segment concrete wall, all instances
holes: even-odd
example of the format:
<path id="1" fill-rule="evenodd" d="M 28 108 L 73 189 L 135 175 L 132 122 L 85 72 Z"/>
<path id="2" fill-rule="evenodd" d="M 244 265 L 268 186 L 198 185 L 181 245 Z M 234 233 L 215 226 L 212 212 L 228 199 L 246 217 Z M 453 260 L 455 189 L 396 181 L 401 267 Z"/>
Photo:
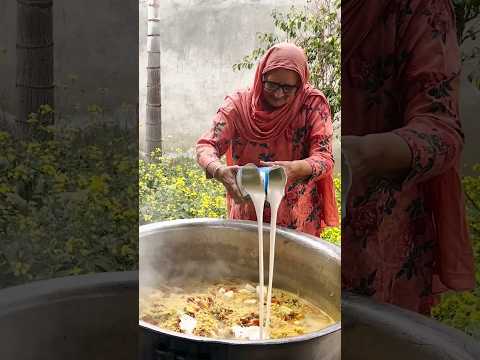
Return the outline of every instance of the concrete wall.
<path id="1" fill-rule="evenodd" d="M 178 148 L 185 149 L 191 148 L 199 136 L 208 129 L 212 118 L 226 95 L 238 88 L 249 86 L 253 80 L 254 69 L 234 73 L 232 66 L 259 45 L 256 38 L 257 32 L 270 32 L 274 30 L 271 13 L 274 8 L 287 10 L 291 6 L 306 6 L 306 0 L 245 0 L 229 1 L 221 0 L 211 1 L 193 0 L 189 1 L 163 0 L 161 4 L 161 24 L 162 128 L 164 139 L 164 148 L 168 151 Z M 140 35 L 139 39 L 140 51 L 140 88 L 139 95 L 140 109 L 140 146 L 143 150 L 146 85 L 146 30 L 147 19 L 146 0 L 140 0 Z M 337 140 L 334 153 L 339 157 L 340 145 Z"/>
<path id="2" fill-rule="evenodd" d="M 137 96 L 138 92 L 137 87 L 131 84 L 137 84 L 138 54 L 137 0 L 122 0 L 122 6 L 118 6 L 119 0 L 53 0 L 54 25 L 54 74 L 56 86 L 56 109 L 62 113 L 75 113 L 74 109 L 80 107 L 84 109 L 90 104 L 103 104 L 111 115 L 118 112 L 122 103 L 127 103 L 132 107 L 136 107 Z M 0 0 L 0 93 L 3 97 L 0 106 L 2 110 L 12 114 L 16 113 L 15 105 L 16 33 L 16 0 Z"/>
<path id="3" fill-rule="evenodd" d="M 465 136 L 465 144 L 463 154 L 463 166 L 462 170 L 464 174 L 472 174 L 472 165 L 480 164 L 480 147 L 478 141 L 480 134 L 480 123 L 479 119 L 480 109 L 480 91 L 476 88 L 468 81 L 467 76 L 476 70 L 478 77 L 480 70 L 480 59 L 478 58 L 471 61 L 464 61 L 462 71 L 462 80 L 460 90 L 460 113 L 463 129 Z M 466 41 L 462 46 L 462 51 L 468 54 L 476 47 L 478 47 L 480 42 L 478 39 Z M 478 30 L 480 27 L 480 18 L 475 21 L 474 25 Z"/>
<path id="4" fill-rule="evenodd" d="M 272 0 L 256 1 L 252 0 L 234 1 L 186 1 L 165 0 L 161 2 L 161 34 L 162 118 L 165 149 L 180 148 L 189 148 L 208 127 L 212 118 L 226 95 L 236 89 L 250 85 L 254 70 L 238 72 L 232 71 L 232 65 L 238 62 L 257 46 L 256 33 L 272 31 L 273 26 L 270 14 L 274 7 L 287 7 L 292 4 L 305 4 L 305 1 Z M 145 2 L 140 4 L 140 123 L 142 135 L 145 97 L 146 27 L 146 9 Z"/>

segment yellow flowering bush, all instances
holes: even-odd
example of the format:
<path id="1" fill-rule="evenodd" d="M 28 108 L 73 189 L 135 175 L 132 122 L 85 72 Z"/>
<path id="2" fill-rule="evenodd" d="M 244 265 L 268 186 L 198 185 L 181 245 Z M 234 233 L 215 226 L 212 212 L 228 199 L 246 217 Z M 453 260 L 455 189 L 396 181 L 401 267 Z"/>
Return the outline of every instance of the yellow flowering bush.
<path id="1" fill-rule="evenodd" d="M 339 246 L 341 245 L 341 226 L 337 227 L 330 227 L 323 230 L 321 237 L 324 239 Z M 336 198 L 337 206 L 339 213 L 339 221 L 341 218 L 341 175 L 334 176 L 334 182 L 336 193 Z"/>
<path id="2" fill-rule="evenodd" d="M 138 184 L 137 151 L 134 131 L 103 123 L 91 123 L 82 128 L 45 126 L 42 118 L 54 110 L 47 106 L 42 106 L 37 114 L 32 114 L 28 121 L 32 135 L 28 140 L 19 140 L 6 131 L 0 131 L 0 237 L 2 244 L 0 251 L 0 287 L 18 284 L 27 281 L 69 275 L 82 274 L 101 271 L 116 271 L 136 269 L 138 261 Z"/>
<path id="3" fill-rule="evenodd" d="M 139 160 L 139 186 L 140 220 L 141 224 L 166 220 L 207 217 L 214 218 L 226 218 L 226 211 L 225 190 L 219 182 L 206 179 L 205 174 L 191 157 L 181 156 L 160 156 L 159 152 L 154 152 L 151 156 L 151 161 Z"/>

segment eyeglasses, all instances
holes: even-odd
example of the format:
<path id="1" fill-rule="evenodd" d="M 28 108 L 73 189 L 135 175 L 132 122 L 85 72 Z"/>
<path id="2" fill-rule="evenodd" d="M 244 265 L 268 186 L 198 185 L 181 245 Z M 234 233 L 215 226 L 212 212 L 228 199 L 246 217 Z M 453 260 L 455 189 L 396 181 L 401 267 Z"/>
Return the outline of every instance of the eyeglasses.
<path id="1" fill-rule="evenodd" d="M 283 85 L 275 82 L 263 80 L 264 89 L 267 91 L 271 92 L 275 92 L 279 89 L 282 89 L 283 93 L 289 95 L 293 94 L 297 91 L 298 87 L 294 85 Z"/>

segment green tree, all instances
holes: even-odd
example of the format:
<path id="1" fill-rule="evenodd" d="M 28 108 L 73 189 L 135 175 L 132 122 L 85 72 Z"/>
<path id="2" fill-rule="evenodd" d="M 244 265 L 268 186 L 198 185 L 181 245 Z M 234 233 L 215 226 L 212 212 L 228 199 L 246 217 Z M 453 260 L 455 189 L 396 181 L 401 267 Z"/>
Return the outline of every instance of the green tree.
<path id="1" fill-rule="evenodd" d="M 464 177 L 463 182 L 465 192 L 468 217 L 469 230 L 472 241 L 476 265 L 476 288 L 470 292 L 452 293 L 447 293 L 442 296 L 442 302 L 432 309 L 432 316 L 448 325 L 455 327 L 480 340 L 480 165 L 475 166 L 473 175 Z"/>
<path id="2" fill-rule="evenodd" d="M 275 9 L 272 13 L 273 22 L 275 26 L 275 31 L 271 33 L 258 33 L 257 35 L 260 45 L 238 63 L 233 65 L 233 70 L 251 69 L 259 58 L 274 44 L 284 41 L 293 42 L 305 50 L 308 60 L 310 71 L 310 82 L 317 88 L 323 91 L 330 103 L 333 114 L 339 113 L 341 101 L 340 82 L 341 78 L 340 61 L 341 44 L 340 39 L 340 0 L 308 0 L 306 7 L 300 8 L 292 6 L 286 13 Z"/>
<path id="3" fill-rule="evenodd" d="M 472 41 L 475 41 L 480 33 L 480 23 L 479 19 L 480 11 L 480 0 L 453 0 L 456 18 L 457 36 L 459 43 L 461 46 Z M 480 46 L 474 46 L 467 52 L 462 52 L 462 62 L 472 62 L 477 61 L 477 67 L 468 76 L 469 80 L 478 88 L 480 89 L 480 72 L 478 69 L 480 66 L 479 54 L 480 55 Z"/>
<path id="4" fill-rule="evenodd" d="M 471 39 L 474 40 L 476 39 L 476 35 L 480 33 L 480 30 L 474 20 L 477 18 L 480 13 L 480 0 L 453 0 L 455 10 L 457 30 L 457 37 L 460 43 L 461 44 L 467 40 Z"/>
<path id="5" fill-rule="evenodd" d="M 476 287 L 473 291 L 460 293 L 448 293 L 443 295 L 440 303 L 432 309 L 432 316 L 437 319 L 449 325 L 457 328 L 480 340 L 480 174 L 480 168 L 478 164 L 474 169 L 476 174 L 464 177 L 463 181 L 466 199 L 470 235 L 472 240 L 476 265 Z M 460 46 L 476 40 L 480 30 L 479 16 L 480 12 L 480 0 L 453 0 L 456 18 L 457 38 Z M 473 45 L 468 52 L 462 50 L 462 63 L 478 62 L 480 51 L 480 47 Z M 468 79 L 480 90 L 480 73 L 477 68 L 468 74 Z"/>

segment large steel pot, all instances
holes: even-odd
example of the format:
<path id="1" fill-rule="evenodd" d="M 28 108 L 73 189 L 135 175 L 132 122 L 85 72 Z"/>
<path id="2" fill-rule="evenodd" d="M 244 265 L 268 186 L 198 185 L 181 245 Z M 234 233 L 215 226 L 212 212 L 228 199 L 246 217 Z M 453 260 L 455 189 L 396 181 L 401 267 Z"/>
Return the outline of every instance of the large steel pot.
<path id="1" fill-rule="evenodd" d="M 305 360 L 332 360 L 340 359 L 340 252 L 339 248 L 313 237 L 290 230 L 279 229 L 277 235 L 274 286 L 295 292 L 321 306 L 335 319 L 336 323 L 318 332 L 290 338 L 260 341 L 221 340 L 181 334 L 161 329 L 145 322 L 141 321 L 143 359 L 268 360 L 300 359 Z M 167 283 L 179 286 L 187 280 L 195 279 L 215 281 L 227 277 L 236 277 L 258 283 L 258 243 L 256 223 L 245 221 L 230 221 L 207 219 L 193 219 L 158 223 L 142 226 L 140 230 L 140 265 L 139 276 L 140 286 L 155 286 Z M 266 228 L 264 249 L 268 249 L 268 228 Z M 267 260 L 264 268 L 267 272 Z"/>
<path id="2" fill-rule="evenodd" d="M 106 359 L 129 360 L 137 358 L 138 350 L 138 272 L 115 272 L 62 278 L 35 282 L 0 290 L 0 360 L 102 360 Z"/>
<path id="3" fill-rule="evenodd" d="M 402 360 L 406 359 L 413 360 L 480 360 L 480 344 L 472 338 L 461 332 L 437 321 L 401 308 L 387 304 L 380 304 L 364 297 L 345 292 L 342 296 L 342 360 Z"/>

